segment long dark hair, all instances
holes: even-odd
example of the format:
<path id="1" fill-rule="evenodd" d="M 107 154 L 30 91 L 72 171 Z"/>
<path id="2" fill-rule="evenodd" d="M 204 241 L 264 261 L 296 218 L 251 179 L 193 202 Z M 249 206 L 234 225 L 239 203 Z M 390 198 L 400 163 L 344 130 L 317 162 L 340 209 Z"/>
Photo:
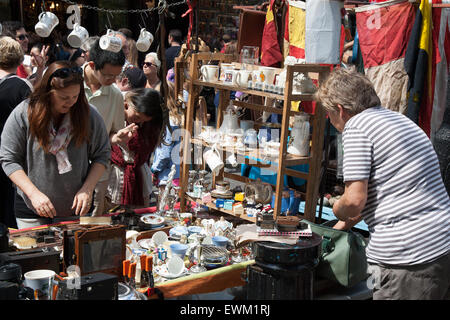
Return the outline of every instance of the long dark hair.
<path id="1" fill-rule="evenodd" d="M 33 92 L 30 96 L 28 115 L 31 136 L 36 138 L 45 152 L 48 152 L 50 147 L 49 127 L 52 119 L 51 106 L 51 93 L 55 90 L 65 88 L 71 85 L 80 85 L 80 92 L 77 100 L 70 110 L 71 123 L 72 127 L 71 135 L 77 146 L 89 140 L 89 116 L 90 108 L 84 92 L 83 74 L 76 72 L 69 72 L 66 77 L 57 77 L 54 75 L 55 71 L 65 68 L 71 69 L 77 66 L 67 61 L 57 61 L 49 65 L 41 81 L 36 84 Z"/>
<path id="2" fill-rule="evenodd" d="M 166 129 L 169 125 L 169 113 L 167 108 L 166 108 L 162 97 L 158 91 L 150 88 L 139 88 L 130 91 L 126 94 L 125 99 L 126 101 L 130 102 L 137 112 L 142 113 L 152 118 L 150 121 L 145 122 L 139 126 L 138 132 L 147 140 L 153 140 L 158 139 L 155 141 L 156 147 L 163 143 L 166 135 Z M 155 132 L 157 135 L 155 138 Z"/>

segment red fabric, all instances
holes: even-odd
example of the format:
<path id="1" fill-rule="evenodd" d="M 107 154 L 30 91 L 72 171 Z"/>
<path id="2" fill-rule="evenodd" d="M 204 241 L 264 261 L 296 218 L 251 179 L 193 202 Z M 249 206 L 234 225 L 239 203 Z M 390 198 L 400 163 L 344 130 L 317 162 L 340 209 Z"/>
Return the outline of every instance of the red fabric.
<path id="1" fill-rule="evenodd" d="M 16 75 L 20 77 L 21 78 L 27 78 L 28 76 L 28 75 L 22 63 L 17 69 L 16 71 Z"/>
<path id="2" fill-rule="evenodd" d="M 133 152 L 135 156 L 133 163 L 127 163 L 124 161 L 123 154 L 119 146 L 113 145 L 111 152 L 111 161 L 116 165 L 124 169 L 124 178 L 121 205 L 143 205 L 143 179 L 140 168 L 148 160 L 156 145 L 156 142 L 159 135 L 159 131 L 153 130 L 151 123 L 147 122 L 135 132 L 133 136 L 127 145 L 129 150 Z"/>
<path id="3" fill-rule="evenodd" d="M 261 46 L 261 65 L 266 66 L 275 66 L 283 60 L 283 55 L 279 46 L 277 32 L 275 22 L 276 17 L 275 16 L 273 10 L 275 0 L 271 0 L 268 9 L 266 16 L 266 21 L 265 26 L 263 32 L 263 36 Z M 270 21 L 268 21 L 269 16 L 274 18 Z"/>
<path id="4" fill-rule="evenodd" d="M 184 18 L 184 17 L 189 14 L 189 25 L 187 37 L 187 41 L 186 46 L 187 44 L 187 49 L 190 50 L 190 43 L 192 30 L 194 23 L 194 9 L 196 5 L 197 0 L 187 0 L 187 2 L 189 9 L 180 17 Z"/>
<path id="5" fill-rule="evenodd" d="M 374 10 L 359 12 L 356 16 L 356 20 L 360 46 L 365 68 L 382 65 L 388 62 L 404 57 L 411 32 L 415 16 L 415 10 L 413 5 L 408 2 L 398 4 Z"/>
<path id="6" fill-rule="evenodd" d="M 436 66 L 441 60 L 441 55 L 439 51 L 439 46 L 438 41 L 441 31 L 440 29 L 442 8 L 433 8 L 431 12 L 432 16 L 432 51 L 429 58 L 432 58 L 431 67 L 432 68 L 431 75 L 431 85 L 429 82 L 428 77 L 426 78 L 425 89 L 423 93 L 421 105 L 419 113 L 419 125 L 429 137 L 430 136 L 431 130 L 431 121 L 433 110 L 436 73 Z M 447 63 L 450 63 L 450 33 L 447 22 L 446 33 L 444 40 L 445 48 L 444 47 Z M 440 0 L 433 0 L 433 4 L 443 2 Z"/>

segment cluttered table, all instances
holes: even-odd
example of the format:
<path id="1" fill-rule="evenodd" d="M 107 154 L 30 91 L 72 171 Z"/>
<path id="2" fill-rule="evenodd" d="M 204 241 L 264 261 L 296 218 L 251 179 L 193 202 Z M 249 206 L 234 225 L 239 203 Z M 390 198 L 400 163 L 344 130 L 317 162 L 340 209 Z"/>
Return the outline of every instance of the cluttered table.
<path id="1" fill-rule="evenodd" d="M 167 216 L 163 224 L 154 207 L 145 208 L 118 210 L 102 217 L 83 217 L 78 221 L 67 221 L 56 224 L 18 230 L 10 230 L 10 242 L 15 248 L 14 252 L 0 253 L 0 267 L 7 256 L 13 262 L 22 263 L 23 274 L 38 269 L 52 269 L 60 281 L 69 276 L 68 269 L 73 265 L 79 265 L 82 278 L 100 272 L 115 275 L 119 287 L 118 300 L 168 299 L 185 296 L 218 292 L 230 288 L 246 286 L 249 281 L 249 273 L 253 272 L 253 277 L 259 276 L 258 271 L 254 269 L 256 254 L 253 244 L 258 243 L 278 244 L 277 250 L 291 250 L 290 256 L 301 256 L 304 249 L 311 251 L 313 256 L 317 254 L 320 241 L 311 238 L 311 230 L 307 228 L 275 233 L 262 227 L 269 221 L 260 221 L 255 223 L 232 216 L 227 216 L 232 222 L 225 220 L 223 216 L 209 208 L 203 212 L 197 212 L 199 218 L 192 221 L 192 213 L 178 213 L 176 218 Z M 48 297 L 52 299 L 77 299 L 66 291 L 61 290 L 61 283 Z M 271 257 L 270 246 L 261 247 L 260 251 Z M 289 224 L 299 226 L 299 220 L 287 219 Z M 152 228 L 142 228 L 142 222 L 152 223 Z M 302 248 L 298 247 L 299 240 L 304 243 Z M 81 250 L 90 246 L 89 250 Z M 299 259 L 295 264 L 301 264 Z M 129 294 L 134 290 L 135 294 Z"/>

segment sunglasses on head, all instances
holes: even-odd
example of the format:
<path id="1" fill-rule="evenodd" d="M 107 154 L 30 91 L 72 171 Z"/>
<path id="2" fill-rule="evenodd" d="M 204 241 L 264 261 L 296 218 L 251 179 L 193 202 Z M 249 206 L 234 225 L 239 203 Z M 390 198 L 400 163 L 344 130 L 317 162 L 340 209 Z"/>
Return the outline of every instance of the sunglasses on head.
<path id="1" fill-rule="evenodd" d="M 82 75 L 83 73 L 83 71 L 81 67 L 75 66 L 77 67 L 67 68 L 61 68 L 54 71 L 50 76 L 48 80 L 48 84 L 50 85 L 52 79 L 55 77 L 64 79 L 68 77 L 72 74 L 78 74 Z"/>
<path id="2" fill-rule="evenodd" d="M 28 39 L 28 35 L 22 35 L 24 34 L 17 36 L 18 39 L 22 41 L 26 39 L 27 37 Z"/>
<path id="3" fill-rule="evenodd" d="M 154 66 L 156 65 L 150 62 L 144 62 L 143 65 L 144 66 L 149 67 Z"/>

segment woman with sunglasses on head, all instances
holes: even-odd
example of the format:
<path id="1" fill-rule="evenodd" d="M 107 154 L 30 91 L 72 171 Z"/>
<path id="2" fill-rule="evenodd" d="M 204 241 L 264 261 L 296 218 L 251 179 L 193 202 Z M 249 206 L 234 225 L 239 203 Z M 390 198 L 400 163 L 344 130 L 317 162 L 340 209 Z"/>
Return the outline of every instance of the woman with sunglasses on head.
<path id="1" fill-rule="evenodd" d="M 151 88 L 160 91 L 161 83 L 161 81 L 158 76 L 158 73 L 161 66 L 161 62 L 158 58 L 157 53 L 153 52 L 151 52 L 146 55 L 145 60 L 142 67 L 145 74 L 147 78 L 146 88 Z"/>
<path id="2" fill-rule="evenodd" d="M 66 61 L 58 61 L 50 64 L 42 79 L 35 87 L 31 96 L 16 107 L 7 120 L 1 137 L 0 162 L 4 171 L 18 188 L 15 205 L 15 211 L 18 227 L 24 228 L 66 220 L 73 220 L 78 216 L 86 215 L 91 207 L 93 190 L 109 161 L 110 155 L 109 139 L 103 120 L 95 108 L 88 104 L 84 92 L 82 70 Z"/>
<path id="3" fill-rule="evenodd" d="M 150 157 L 153 152 L 164 140 L 168 130 L 169 118 L 169 113 L 159 92 L 153 89 L 145 88 L 139 88 L 127 92 L 124 99 L 125 127 L 132 123 L 137 124 L 139 128 L 133 133 L 131 138 L 126 145 L 117 144 L 112 146 L 111 160 L 112 164 L 111 176 L 109 182 L 107 196 L 112 205 L 116 205 L 120 204 L 130 206 L 148 206 L 150 203 L 150 196 L 152 187 L 151 178 L 151 173 L 148 164 Z"/>

